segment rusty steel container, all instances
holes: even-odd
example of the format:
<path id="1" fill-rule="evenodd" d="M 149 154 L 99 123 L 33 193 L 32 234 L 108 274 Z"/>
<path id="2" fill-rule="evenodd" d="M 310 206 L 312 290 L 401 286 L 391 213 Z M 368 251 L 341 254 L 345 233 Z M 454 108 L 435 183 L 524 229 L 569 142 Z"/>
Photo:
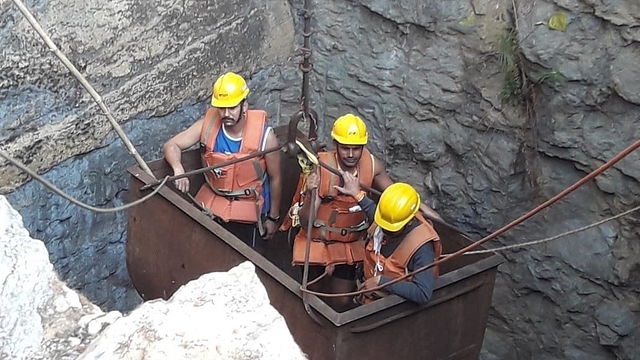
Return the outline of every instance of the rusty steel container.
<path id="1" fill-rule="evenodd" d="M 272 306 L 282 314 L 296 342 L 311 360 L 357 360 L 390 359 L 469 360 L 478 358 L 483 342 L 497 268 L 504 260 L 499 254 L 489 254 L 463 256 L 442 264 L 432 300 L 427 305 L 417 305 L 394 295 L 344 312 L 336 312 L 321 299 L 312 295 L 306 298 L 319 323 L 315 321 L 304 310 L 300 288 L 300 270 L 291 266 L 291 249 L 285 234 L 281 233 L 272 241 L 263 257 L 198 209 L 186 198 L 168 185 L 151 199 L 129 210 L 126 252 L 127 268 L 134 285 L 144 300 L 159 298 L 167 299 L 181 286 L 207 272 L 226 271 L 247 260 L 254 264 L 259 277 L 266 289 Z M 296 186 L 299 170 L 296 160 L 282 155 L 285 172 L 282 211 L 287 211 Z M 445 253 L 450 253 L 470 244 L 470 239 L 450 229 L 436 224 L 436 229 L 441 236 Z M 129 167 L 131 200 L 139 199 L 150 192 L 139 188 L 154 180 L 138 167 Z M 183 152 L 183 165 L 187 171 L 201 167 L 198 150 Z M 173 173 L 163 158 L 148 164 L 158 179 Z M 190 177 L 193 195 L 204 182 L 202 174 Z M 282 142 L 283 128 L 278 128 L 276 132 Z"/>

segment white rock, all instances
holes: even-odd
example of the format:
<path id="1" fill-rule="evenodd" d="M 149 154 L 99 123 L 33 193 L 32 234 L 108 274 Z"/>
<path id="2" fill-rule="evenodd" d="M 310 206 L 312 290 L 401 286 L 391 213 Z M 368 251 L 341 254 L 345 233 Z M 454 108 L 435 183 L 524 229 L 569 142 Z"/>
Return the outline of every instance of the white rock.
<path id="1" fill-rule="evenodd" d="M 87 332 L 91 335 L 97 335 L 101 331 L 107 326 L 111 324 L 116 320 L 122 317 L 121 313 L 117 311 L 112 311 L 102 316 L 99 316 L 90 321 L 87 326 Z"/>
<path id="2" fill-rule="evenodd" d="M 65 295 L 56 299 L 54 304 L 56 312 L 63 312 L 71 308 L 78 308 L 78 309 L 82 307 L 78 294 L 70 289 L 65 287 L 63 291 Z"/>
<path id="3" fill-rule="evenodd" d="M 22 225 L 22 219 L 4 197 L 0 195 L 0 283 L 4 284 L 0 290 L 0 359 L 4 360 L 139 359 L 186 359 L 283 360 L 306 359 L 291 335 L 282 316 L 271 306 L 265 289 L 256 274 L 253 264 L 246 262 L 227 272 L 206 274 L 180 288 L 169 301 L 156 300 L 145 303 L 125 317 L 117 311 L 106 313 L 60 281 L 50 262 L 46 248 L 41 241 L 32 239 Z"/>
<path id="4" fill-rule="evenodd" d="M 306 358 L 294 341 L 281 315 L 271 306 L 266 292 L 255 272 L 253 264 L 247 261 L 226 273 L 214 273 L 206 274 L 180 288 L 169 301 L 156 300 L 145 303 L 128 315 L 117 320 L 103 332 L 78 359 L 86 360 L 93 359 L 267 359 L 281 360 Z"/>
<path id="5" fill-rule="evenodd" d="M 69 346 L 72 347 L 76 347 L 82 343 L 81 339 L 75 337 L 71 337 L 67 340 L 69 341 Z"/>
<path id="6" fill-rule="evenodd" d="M 43 242 L 30 238 L 28 232 L 23 226 L 21 217 L 10 205 L 4 196 L 0 196 L 0 281 L 3 285 L 0 291 L 0 359 L 75 359 L 91 339 L 77 324 L 80 317 L 86 314 L 102 314 L 101 309 L 90 305 L 86 299 L 64 285 L 58 278 L 50 262 L 47 250 Z"/>

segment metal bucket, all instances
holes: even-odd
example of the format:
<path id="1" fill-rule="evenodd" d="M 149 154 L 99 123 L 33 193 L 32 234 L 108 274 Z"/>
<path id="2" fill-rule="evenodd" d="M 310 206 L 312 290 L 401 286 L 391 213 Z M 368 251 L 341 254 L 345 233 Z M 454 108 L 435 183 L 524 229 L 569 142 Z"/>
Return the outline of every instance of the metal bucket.
<path id="1" fill-rule="evenodd" d="M 182 285 L 208 272 L 226 271 L 246 260 L 254 262 L 259 277 L 267 290 L 271 303 L 283 316 L 295 340 L 310 359 L 326 360 L 417 359 L 477 359 L 482 346 L 497 268 L 504 260 L 499 254 L 462 256 L 442 265 L 432 300 L 426 305 L 417 305 L 393 295 L 342 313 L 336 312 L 321 299 L 312 295 L 307 299 L 320 320 L 320 325 L 310 318 L 303 306 L 299 280 L 295 276 L 300 272 L 291 266 L 291 250 L 284 233 L 271 241 L 264 256 L 256 252 L 203 213 L 180 194 L 168 187 L 148 201 L 129 210 L 126 254 L 128 271 L 135 287 L 144 299 L 168 298 Z M 298 178 L 299 170 L 295 160 L 282 156 L 285 172 L 282 210 L 288 209 Z M 449 253 L 470 244 L 470 240 L 461 234 L 436 225 L 436 229 L 441 236 L 445 253 Z M 131 201 L 143 197 L 147 192 L 138 189 L 154 180 L 136 166 L 129 169 Z M 188 151 L 183 154 L 183 165 L 187 171 L 201 167 L 198 151 Z M 162 158 L 148 164 L 158 179 L 172 173 L 170 167 Z M 190 178 L 192 191 L 196 191 L 204 181 L 202 174 Z M 277 129 L 277 134 L 282 136 L 284 129 Z"/>

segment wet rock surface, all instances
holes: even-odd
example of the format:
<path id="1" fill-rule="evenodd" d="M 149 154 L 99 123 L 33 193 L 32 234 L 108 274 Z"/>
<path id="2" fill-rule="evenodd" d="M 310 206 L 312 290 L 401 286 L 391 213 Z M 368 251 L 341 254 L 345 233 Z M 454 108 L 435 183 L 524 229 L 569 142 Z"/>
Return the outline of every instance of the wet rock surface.
<path id="1" fill-rule="evenodd" d="M 12 205 L 25 214 L 30 214 L 28 226 L 32 236 L 43 239 L 49 251 L 51 260 L 61 278 L 71 287 L 81 291 L 93 302 L 107 309 L 130 310 L 142 301 L 132 286 L 125 265 L 125 249 L 127 212 L 100 214 L 79 208 L 50 191 L 38 182 L 32 181 L 23 186 L 19 190 L 7 195 Z M 128 175 L 127 168 L 136 164 L 120 140 L 112 133 L 105 138 L 103 146 L 89 153 L 69 159 L 44 174 L 45 178 L 73 197 L 97 207 L 110 208 L 128 203 Z M 135 119 L 123 125 L 123 129 L 139 152 L 148 158 L 158 158 L 161 153 L 162 142 L 156 139 L 170 137 L 188 126 L 200 113 L 204 106 L 184 106 L 167 117 L 148 119 Z M 145 124 L 154 123 L 154 130 L 150 131 Z"/>
<path id="2" fill-rule="evenodd" d="M 416 184 L 425 199 L 448 221 L 477 238 L 505 224 L 578 180 L 640 137 L 640 95 L 638 74 L 640 9 L 634 0 L 464 1 L 330 1 L 314 2 L 312 47 L 314 51 L 311 100 L 321 119 L 320 136 L 327 139 L 333 119 L 349 111 L 361 115 L 370 127 L 371 150 L 385 162 L 392 177 Z M 639 359 L 640 237 L 637 214 L 545 245 L 503 253 L 508 260 L 499 270 L 482 359 Z M 233 62 L 217 62 L 211 52 L 195 46 L 191 52 L 199 79 L 190 77 L 190 57 L 180 58 L 179 51 L 149 54 L 137 49 L 131 33 L 126 32 L 115 56 L 108 40 L 95 44 L 76 34 L 79 27 L 65 27 L 59 15 L 46 17 L 62 50 L 70 54 L 93 54 L 89 75 L 122 120 L 130 118 L 127 130 L 146 159 L 157 157 L 162 142 L 200 116 L 216 75 L 227 69 L 250 72 L 251 105 L 266 109 L 273 124 L 283 124 L 299 107 L 301 75 L 293 58 L 283 64 L 273 60 L 290 58 L 294 44 L 301 44 L 300 19 L 294 16 L 300 5 L 296 2 L 276 19 L 296 24 L 297 36 L 273 36 L 284 50 L 267 49 L 255 40 L 253 53 L 267 52 L 261 63 L 236 55 Z M 2 144 L 43 170 L 64 161 L 47 173 L 53 181 L 75 172 L 72 188 L 89 203 L 98 198 L 118 205 L 126 193 L 122 168 L 134 163 L 116 143 L 120 155 L 105 147 L 74 158 L 68 156 L 110 144 L 105 120 L 87 122 L 95 108 L 52 57 L 35 68 L 20 65 L 21 54 L 34 50 L 45 53 L 9 1 L 0 6 L 11 14 L 0 23 L 1 43 L 16 36 L 29 46 L 13 45 L 13 60 L 1 60 L 0 71 L 14 82 L 0 84 L 0 92 L 11 95 L 0 101 L 0 107 L 15 115 L 2 123 Z M 56 265 L 98 261 L 91 250 L 102 247 L 113 264 L 123 264 L 124 218 L 122 214 L 98 227 L 97 215 L 84 214 L 53 195 L 30 205 L 41 187 L 30 183 L 8 196 L 24 214 L 29 230 L 60 234 L 46 240 Z M 636 152 L 573 194 L 490 244 L 496 246 L 543 238 L 586 225 L 640 204 L 640 153 Z M 85 277 L 75 285 L 94 284 L 88 291 L 105 305 L 125 308 L 138 302 L 128 286 L 125 269 L 113 267 Z M 516 94 L 516 102 L 503 103 L 506 74 L 501 65 L 501 40 L 511 33 L 522 56 L 521 69 L 530 88 L 528 97 Z M 162 44 L 201 44 L 205 34 L 176 31 L 164 31 Z M 144 29 L 169 28 L 171 15 L 151 12 L 134 20 Z M 89 164 L 118 173 L 116 182 L 103 177 L 85 178 Z M 566 13 L 567 25 L 564 31 L 549 29 L 548 20 L 560 11 Z M 4 167 L 0 178 L 6 190 L 18 183 L 15 170 Z M 31 4 L 43 14 L 61 12 L 61 4 Z M 155 77 L 166 85 L 153 87 L 132 84 Z M 185 15 L 181 21 L 211 25 L 211 20 Z M 117 76 L 116 64 L 138 70 Z M 88 124 L 104 124 L 88 138 Z M 64 123 L 67 130 L 45 133 L 49 129 Z M 163 104 L 146 99 L 147 89 Z M 115 296 L 100 295 L 107 285 Z M 61 95 L 79 101 L 54 101 Z M 68 277 L 74 276 L 70 265 L 66 265 Z M 200 6 L 186 3 L 186 11 Z M 60 216 L 48 215 L 61 207 Z M 92 227 L 102 228 L 94 238 Z"/>
<path id="3" fill-rule="evenodd" d="M 212 2 L 190 1 L 172 3 L 156 0 L 143 4 L 126 1 L 111 2 L 63 0 L 30 2 L 26 4 L 60 49 L 103 97 L 104 102 L 120 123 L 138 117 L 150 119 L 172 113 L 181 105 L 198 103 L 210 94 L 214 74 L 234 70 L 248 75 L 266 66 L 283 62 L 292 51 L 293 23 L 289 6 L 285 1 Z M 1 0 L 0 45 L 4 51 L 0 62 L 0 112 L 4 114 L 0 122 L 0 142 L 7 151 L 22 159 L 35 169 L 44 170 L 70 157 L 92 150 L 101 145 L 112 128 L 90 96 L 55 56 L 46 47 L 12 1 Z M 0 181 L 0 189 L 7 191 L 26 178 L 10 168 Z"/>

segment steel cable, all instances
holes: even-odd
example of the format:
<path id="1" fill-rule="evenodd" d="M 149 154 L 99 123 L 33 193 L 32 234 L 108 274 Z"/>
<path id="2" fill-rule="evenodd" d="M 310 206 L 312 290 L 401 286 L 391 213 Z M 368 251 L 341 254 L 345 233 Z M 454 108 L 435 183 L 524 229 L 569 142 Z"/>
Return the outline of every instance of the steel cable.
<path id="1" fill-rule="evenodd" d="M 577 229 L 571 230 L 566 232 L 542 239 L 516 244 L 509 245 L 492 249 L 465 252 L 464 255 L 471 255 L 484 254 L 519 248 L 532 246 L 541 244 L 555 240 L 559 238 L 577 233 L 596 227 L 605 223 L 628 215 L 636 211 L 640 210 L 640 206 L 636 207 L 614 216 L 602 220 Z M 443 254 L 442 257 L 449 256 L 453 254 Z"/>
<path id="2" fill-rule="evenodd" d="M 317 292 L 301 288 L 301 291 L 317 296 L 328 297 L 332 297 L 355 296 L 380 290 L 387 286 L 397 283 L 413 276 L 418 273 L 429 269 L 459 256 L 499 236 L 519 224 L 527 220 L 552 204 L 574 191 L 606 170 L 640 147 L 640 140 L 638 140 L 619 153 L 607 162 L 564 190 L 528 212 L 487 236 L 453 253 L 448 256 L 437 260 L 430 264 L 424 266 L 397 278 L 393 279 L 386 283 L 365 291 L 361 290 L 347 293 L 337 293 L 333 294 Z"/>
<path id="3" fill-rule="evenodd" d="M 58 48 L 21 0 L 13 0 L 13 3 L 18 7 L 20 11 L 26 19 L 48 47 L 81 84 L 87 91 L 98 105 L 106 116 L 114 130 L 121 139 L 129 152 L 137 162 L 143 171 L 155 178 L 153 173 L 144 160 L 137 151 L 103 101 L 102 97 L 98 94 L 92 86 L 87 80 Z"/>
<path id="4" fill-rule="evenodd" d="M 0 149 L 0 155 L 6 159 L 12 164 L 20 169 L 29 175 L 34 179 L 42 183 L 43 185 L 70 202 L 82 208 L 99 213 L 111 213 L 125 210 L 145 202 L 159 192 L 162 187 L 166 184 L 170 176 L 166 176 L 154 191 L 142 198 L 122 206 L 111 208 L 100 208 L 86 204 L 74 198 L 67 194 L 26 166 Z"/>

